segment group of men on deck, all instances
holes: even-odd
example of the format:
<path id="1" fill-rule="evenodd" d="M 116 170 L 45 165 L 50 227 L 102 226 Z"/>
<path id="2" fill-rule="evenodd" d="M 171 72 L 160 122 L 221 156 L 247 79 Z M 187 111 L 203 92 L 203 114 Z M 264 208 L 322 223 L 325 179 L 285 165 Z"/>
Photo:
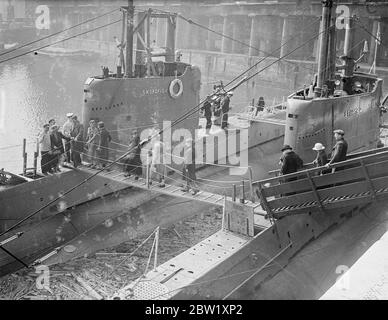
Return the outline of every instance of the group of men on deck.
<path id="1" fill-rule="evenodd" d="M 41 170 L 44 175 L 52 174 L 61 171 L 60 167 L 64 161 L 76 168 L 81 164 L 82 160 L 81 155 L 84 155 L 84 147 L 88 147 L 89 155 L 92 155 L 92 165 L 97 158 L 96 152 L 105 148 L 101 155 L 103 160 L 108 159 L 107 152 L 107 148 L 103 147 L 110 138 L 109 134 L 104 128 L 104 122 L 98 123 L 98 131 L 94 119 L 88 130 L 85 144 L 84 139 L 84 127 L 79 121 L 76 115 L 72 113 L 67 113 L 67 120 L 64 124 L 61 131 L 59 125 L 57 125 L 55 119 L 51 119 L 48 123 L 43 125 L 43 130 L 39 136 L 40 149 L 41 155 Z"/>
<path id="2" fill-rule="evenodd" d="M 321 174 L 325 174 L 331 172 L 329 169 L 332 164 L 346 160 L 348 145 L 344 137 L 344 130 L 338 129 L 334 131 L 334 136 L 336 143 L 333 148 L 332 152 L 332 156 L 330 160 L 329 160 L 325 150 L 325 146 L 321 143 L 316 143 L 312 149 L 317 152 L 316 159 L 312 162 L 318 167 L 325 166 L 327 169 L 322 170 Z M 285 144 L 281 150 L 283 153 L 279 163 L 281 165 L 280 174 L 284 175 L 296 172 L 303 167 L 303 160 L 293 151 L 291 146 Z M 286 182 L 296 180 L 296 177 L 290 177 L 292 178 L 287 178 L 283 181 Z M 338 171 L 344 168 L 338 167 L 335 169 Z"/>

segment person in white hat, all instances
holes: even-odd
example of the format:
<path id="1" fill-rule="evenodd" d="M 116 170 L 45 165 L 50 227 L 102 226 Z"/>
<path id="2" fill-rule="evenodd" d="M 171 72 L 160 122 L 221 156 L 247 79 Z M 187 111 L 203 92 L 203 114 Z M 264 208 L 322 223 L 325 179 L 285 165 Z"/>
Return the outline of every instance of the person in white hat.
<path id="1" fill-rule="evenodd" d="M 74 114 L 72 113 L 66 113 L 67 119 L 62 128 L 62 131 L 63 135 L 69 138 L 71 137 L 71 133 L 73 129 L 73 122 L 72 118 Z M 63 141 L 64 143 L 65 154 L 66 158 L 66 162 L 70 163 L 71 159 L 70 151 L 71 149 L 70 141 Z"/>
<path id="2" fill-rule="evenodd" d="M 315 159 L 313 162 L 316 166 L 317 167 L 325 166 L 328 161 L 328 157 L 325 150 L 325 146 L 321 143 L 316 143 L 312 149 L 317 152 L 317 154 Z M 327 173 L 324 169 L 321 173 L 323 173 L 321 174 Z"/>

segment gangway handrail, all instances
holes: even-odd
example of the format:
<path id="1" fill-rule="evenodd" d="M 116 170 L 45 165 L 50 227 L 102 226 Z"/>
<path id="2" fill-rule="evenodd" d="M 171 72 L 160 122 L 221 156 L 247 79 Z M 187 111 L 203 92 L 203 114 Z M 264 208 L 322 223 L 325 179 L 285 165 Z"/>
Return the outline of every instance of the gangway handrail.
<path id="1" fill-rule="evenodd" d="M 297 178 L 301 176 L 305 176 L 309 173 L 317 173 L 328 168 L 324 166 L 315 167 L 310 169 L 302 170 L 292 173 L 275 177 L 270 178 L 262 180 L 253 181 L 253 185 L 258 184 L 263 184 L 270 183 L 275 181 L 287 179 L 292 178 Z M 330 168 L 335 168 L 358 163 L 362 160 L 370 159 L 377 156 L 388 155 L 388 147 L 382 152 L 378 152 L 371 154 L 350 159 L 340 162 L 335 162 L 337 163 L 330 164 Z M 378 148 L 379 151 L 384 148 Z"/>
<path id="2" fill-rule="evenodd" d="M 383 151 L 388 151 L 388 146 L 386 147 L 384 147 L 370 150 L 358 152 L 356 153 L 352 153 L 348 155 L 347 156 L 347 160 L 355 159 L 364 155 L 372 155 L 377 153 L 381 153 Z M 303 165 L 303 169 L 307 170 L 313 167 L 313 165 L 315 169 L 315 166 L 313 162 L 310 162 Z M 280 172 L 280 169 L 276 169 L 268 171 L 268 174 L 273 175 L 271 174 L 276 174 Z"/>

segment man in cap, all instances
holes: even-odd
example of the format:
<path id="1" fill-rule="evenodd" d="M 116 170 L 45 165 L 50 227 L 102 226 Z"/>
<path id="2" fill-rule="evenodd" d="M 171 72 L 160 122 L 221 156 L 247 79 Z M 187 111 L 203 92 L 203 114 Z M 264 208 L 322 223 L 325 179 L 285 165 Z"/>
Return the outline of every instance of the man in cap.
<path id="1" fill-rule="evenodd" d="M 63 135 L 69 138 L 72 136 L 70 135 L 73 128 L 73 122 L 72 118 L 74 114 L 72 113 L 67 113 L 66 115 L 67 119 L 63 126 L 62 131 Z M 70 152 L 71 148 L 70 141 L 64 141 L 64 148 L 65 150 L 66 160 L 69 164 L 71 160 L 71 156 Z"/>
<path id="2" fill-rule="evenodd" d="M 291 146 L 286 144 L 281 150 L 283 154 L 280 160 L 281 164 L 280 174 L 285 175 L 296 172 L 303 167 L 303 160 L 293 151 Z M 296 180 L 296 176 L 291 178 L 287 178 L 283 181 L 286 182 Z"/>
<path id="3" fill-rule="evenodd" d="M 348 145 L 344 138 L 344 131 L 340 129 L 337 129 L 333 131 L 336 142 L 335 146 L 333 147 L 331 160 L 326 164 L 326 167 L 330 167 L 330 165 L 338 162 L 345 161 L 347 153 Z M 345 168 L 343 167 L 337 167 L 336 170 L 342 170 Z"/>

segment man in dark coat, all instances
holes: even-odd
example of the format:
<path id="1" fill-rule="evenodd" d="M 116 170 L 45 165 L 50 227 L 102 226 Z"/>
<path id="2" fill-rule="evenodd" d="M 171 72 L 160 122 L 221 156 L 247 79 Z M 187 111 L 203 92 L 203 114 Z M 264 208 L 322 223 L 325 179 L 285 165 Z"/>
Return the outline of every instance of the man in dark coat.
<path id="1" fill-rule="evenodd" d="M 303 167 L 303 160 L 293 151 L 291 146 L 285 144 L 281 150 L 283 154 L 280 160 L 281 164 L 280 175 L 284 175 L 296 172 Z M 291 178 L 286 178 L 283 182 L 287 182 L 296 180 L 296 176 Z"/>
<path id="2" fill-rule="evenodd" d="M 53 125 L 51 128 L 50 141 L 51 139 L 51 149 L 50 153 L 52 157 L 51 158 L 51 169 L 55 172 L 60 172 L 59 165 L 60 159 L 64 153 L 64 149 L 62 139 L 64 139 L 69 142 L 70 138 L 62 134 L 62 132 L 58 131 L 59 127 L 58 125 Z"/>
<path id="3" fill-rule="evenodd" d="M 347 153 L 348 145 L 344 138 L 344 131 L 340 129 L 338 129 L 333 131 L 336 142 L 335 146 L 333 148 L 331 160 L 325 165 L 330 168 L 330 165 L 338 162 L 345 161 Z M 342 170 L 345 168 L 343 167 L 337 167 L 336 170 Z"/>
<path id="4" fill-rule="evenodd" d="M 208 96 L 203 105 L 201 109 L 204 113 L 204 115 L 206 119 L 206 132 L 208 133 L 212 125 L 211 117 L 212 117 L 211 105 L 210 100 L 210 96 Z"/>
<path id="5" fill-rule="evenodd" d="M 140 137 L 137 130 L 133 130 L 132 132 L 132 136 L 129 143 L 129 151 L 130 151 L 128 155 L 124 161 L 125 162 L 124 171 L 126 172 L 124 176 L 128 177 L 132 174 L 136 175 L 135 176 L 135 180 L 137 180 L 142 174 L 142 164 L 140 154 L 141 150 L 140 143 Z"/>

